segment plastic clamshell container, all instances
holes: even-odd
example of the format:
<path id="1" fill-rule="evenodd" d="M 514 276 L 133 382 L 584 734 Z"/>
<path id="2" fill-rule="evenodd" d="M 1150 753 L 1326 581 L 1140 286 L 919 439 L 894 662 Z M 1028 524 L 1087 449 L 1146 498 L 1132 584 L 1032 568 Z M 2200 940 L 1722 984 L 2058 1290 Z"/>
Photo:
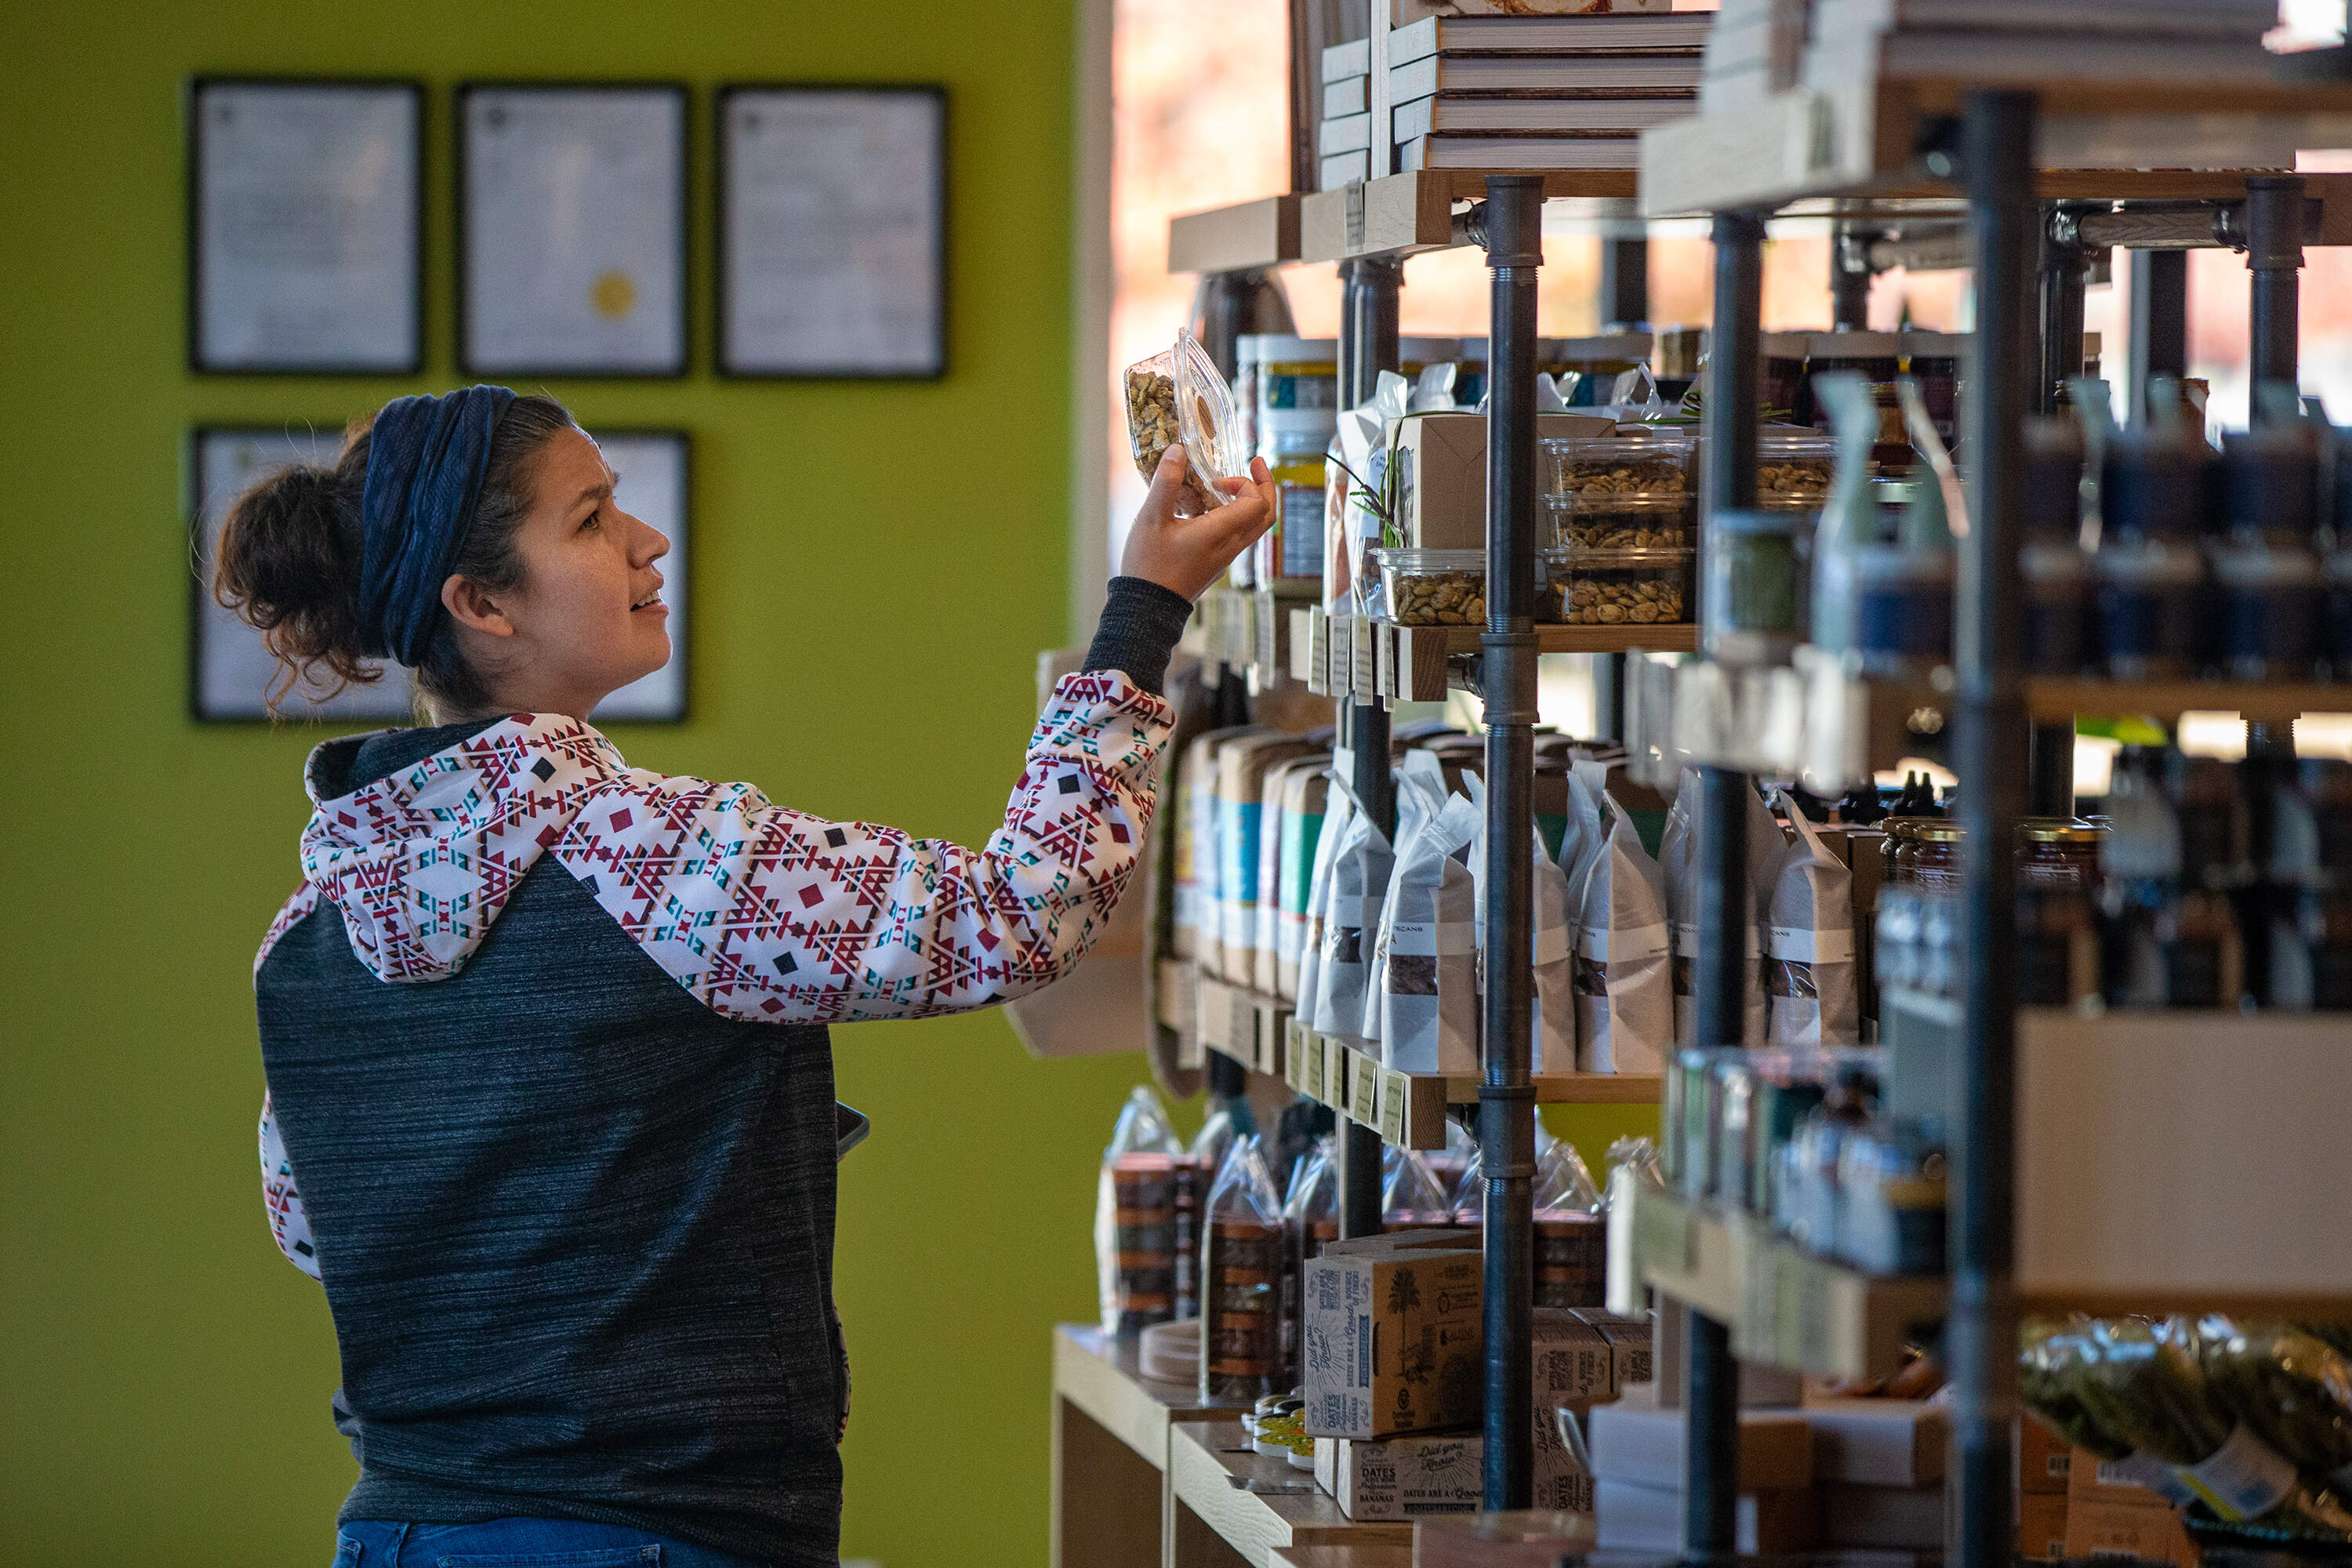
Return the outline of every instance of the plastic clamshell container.
<path id="1" fill-rule="evenodd" d="M 1677 426 L 1636 426 L 1612 436 L 1553 437 L 1539 442 L 1544 487 L 1552 496 L 1582 498 L 1682 497 L 1690 492 L 1690 456 L 1692 442 L 1688 432 Z"/>
<path id="2" fill-rule="evenodd" d="M 1694 496 L 1684 494 L 1649 495 L 1585 492 L 1551 495 L 1549 500 L 1555 546 L 1596 549 L 1686 548 L 1694 544 Z"/>
<path id="3" fill-rule="evenodd" d="M 1686 624 L 1690 620 L 1694 598 L 1692 578 L 1696 552 L 1688 548 L 1660 548 L 1643 550 L 1596 550 L 1570 547 L 1544 551 L 1535 620 L 1549 624 L 1625 626 Z"/>
<path id="4" fill-rule="evenodd" d="M 1486 618 L 1486 554 L 1484 551 L 1383 548 L 1372 552 L 1381 574 L 1375 616 L 1402 626 L 1483 626 Z"/>
<path id="5" fill-rule="evenodd" d="M 1765 429 L 1758 433 L 1757 505 L 1761 508 L 1819 509 L 1826 499 L 1831 487 L 1836 458 L 1835 441 L 1826 434 L 1811 430 Z"/>

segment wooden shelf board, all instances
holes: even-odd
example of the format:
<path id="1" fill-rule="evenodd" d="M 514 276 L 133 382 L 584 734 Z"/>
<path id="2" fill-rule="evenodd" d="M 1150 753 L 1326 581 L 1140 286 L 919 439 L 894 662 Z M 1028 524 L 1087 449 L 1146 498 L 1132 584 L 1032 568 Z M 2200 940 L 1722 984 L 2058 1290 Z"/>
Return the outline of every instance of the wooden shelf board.
<path id="1" fill-rule="evenodd" d="M 2291 719 L 2306 712 L 2352 712 L 2352 684 L 2305 683 L 2252 683 L 2197 680 L 2127 682 L 2081 679 L 2032 678 L 2025 682 L 2027 705 L 2033 718 L 2061 719 L 2077 716 L 2138 715 L 2171 719 L 2185 711 L 2235 711 L 2252 719 Z"/>
<path id="2" fill-rule="evenodd" d="M 1777 95 L 1750 110 L 1693 117 L 1646 131 L 1643 138 L 1643 212 L 1648 217 L 1685 216 L 1736 208 L 1771 210 L 1812 198 L 1948 196 L 1953 187 L 1927 177 L 1914 152 L 1925 120 L 1956 111 L 1969 89 L 2000 82 L 1884 79 L 1821 91 L 1801 89 Z M 2082 132 L 2102 119 L 2121 121 L 2118 131 L 2201 117 L 2210 135 L 2218 118 L 2352 114 L 2352 86 L 2338 84 L 2221 88 L 2181 82 L 2139 83 L 2072 79 L 2013 83 L 2039 90 L 2045 125 L 2069 133 Z M 2051 168 L 2035 174 L 2035 195 L 2045 199 L 2232 199 L 2243 194 L 2243 173 L 2221 170 Z M 2334 207 L 2344 196 L 2342 182 L 2314 174 L 2305 189 Z M 2344 220 L 2322 223 L 2322 243 L 2344 243 Z"/>
<path id="3" fill-rule="evenodd" d="M 1948 1290 L 1943 1279 L 1878 1279 L 1804 1253 L 1753 1216 L 1736 1212 L 1717 1213 L 1628 1179 L 1618 1183 L 1612 1205 L 1611 1282 L 1612 1300 L 1627 1300 L 1645 1283 L 1730 1325 L 1735 1352 L 1742 1358 L 1826 1376 L 1855 1378 L 1884 1374 L 1898 1367 L 1906 1342 L 1943 1320 Z"/>
<path id="4" fill-rule="evenodd" d="M 1299 259 L 1300 196 L 1284 194 L 1220 208 L 1181 215 L 1170 220 L 1168 268 L 1171 273 L 1213 273 L 1274 268 Z"/>
<path id="5" fill-rule="evenodd" d="M 1077 1407 L 1156 1468 L 1165 1469 L 1171 1422 L 1218 1417 L 1230 1408 L 1201 1401 L 1193 1385 L 1147 1379 L 1139 1373 L 1137 1343 L 1107 1335 L 1093 1325 L 1065 1323 L 1055 1327 L 1053 1347 L 1053 1384 L 1055 1395 Z"/>
<path id="6" fill-rule="evenodd" d="M 1313 1546 L 1386 1545 L 1410 1548 L 1413 1530 L 1410 1522 L 1357 1523 L 1346 1518 L 1333 1499 L 1315 1486 L 1312 1473 L 1249 1450 L 1244 1428 L 1236 1421 L 1178 1422 L 1171 1427 L 1167 1472 L 1171 1500 L 1182 1504 L 1256 1568 L 1270 1568 L 1276 1550 Z M 1311 1489 L 1302 1493 L 1255 1493 L 1234 1484 L 1237 1478 L 1282 1484 L 1305 1484 Z"/>
<path id="7" fill-rule="evenodd" d="M 1276 1549 L 1271 1554 L 1271 1562 L 1278 1568 L 1412 1568 L 1412 1547 L 1384 1542 L 1352 1545 L 1318 1545 Z"/>

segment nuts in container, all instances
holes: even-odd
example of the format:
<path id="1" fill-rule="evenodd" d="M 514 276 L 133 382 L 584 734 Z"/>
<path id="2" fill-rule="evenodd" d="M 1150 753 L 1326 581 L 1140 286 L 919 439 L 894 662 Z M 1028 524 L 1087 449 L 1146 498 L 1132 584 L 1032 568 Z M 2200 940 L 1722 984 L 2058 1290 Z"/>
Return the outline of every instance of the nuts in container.
<path id="1" fill-rule="evenodd" d="M 1587 499 L 1633 496 L 1681 496 L 1688 490 L 1689 437 L 1680 429 L 1641 426 L 1612 436 L 1557 437 L 1541 441 L 1546 489 L 1555 496 L 1576 496 Z"/>
<path id="2" fill-rule="evenodd" d="M 1483 626 L 1486 618 L 1485 552 L 1476 550 L 1389 549 L 1372 552 L 1381 572 L 1377 617 L 1402 626 Z"/>
<path id="3" fill-rule="evenodd" d="M 1690 578 L 1696 552 L 1686 547 L 1638 550 L 1596 550 L 1570 547 L 1542 552 L 1543 590 L 1538 595 L 1536 619 L 1549 624 L 1625 626 L 1684 624 L 1690 620 Z"/>
<path id="4" fill-rule="evenodd" d="M 1690 497 L 1675 495 L 1628 496 L 1570 494 L 1549 497 L 1555 544 L 1591 549 L 1685 548 L 1693 544 Z"/>
<path id="5" fill-rule="evenodd" d="M 1757 506 L 1764 508 L 1814 509 L 1823 504 L 1831 487 L 1835 462 L 1835 443 L 1827 436 L 1815 430 L 1766 429 L 1758 432 Z"/>
<path id="6" fill-rule="evenodd" d="M 1197 341 L 1188 331 L 1180 332 L 1174 348 L 1127 367 L 1125 391 L 1131 449 L 1139 471 L 1149 481 L 1168 448 L 1181 443 L 1191 463 L 1176 508 L 1178 516 L 1199 516 L 1223 504 L 1223 493 L 1217 481 L 1244 475 L 1248 468 L 1230 387 Z"/>

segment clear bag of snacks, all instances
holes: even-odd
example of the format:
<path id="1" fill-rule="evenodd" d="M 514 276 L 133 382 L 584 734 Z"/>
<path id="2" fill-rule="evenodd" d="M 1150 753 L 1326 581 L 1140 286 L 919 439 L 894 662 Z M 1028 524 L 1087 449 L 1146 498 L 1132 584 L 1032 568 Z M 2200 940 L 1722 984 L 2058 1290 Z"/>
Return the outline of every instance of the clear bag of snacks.
<path id="1" fill-rule="evenodd" d="M 1198 341 L 1185 331 L 1171 349 L 1129 366 L 1125 373 L 1125 395 L 1131 451 L 1139 471 L 1149 481 L 1168 448 L 1181 443 L 1191 462 L 1176 510 L 1179 516 L 1199 516 L 1223 503 L 1224 492 L 1219 481 L 1246 476 L 1249 462 L 1231 388 Z"/>
<path id="2" fill-rule="evenodd" d="M 1380 572 L 1380 594 L 1376 605 L 1376 616 L 1402 626 L 1483 626 L 1486 621 L 1485 552 L 1477 550 L 1382 549 L 1372 552 Z"/>
<path id="3" fill-rule="evenodd" d="M 1535 1306 L 1555 1308 L 1599 1307 L 1604 1303 L 1607 1252 L 1604 1204 L 1590 1173 L 1573 1145 L 1562 1139 L 1551 1144 L 1538 1158 L 1533 1199 Z"/>
<path id="4" fill-rule="evenodd" d="M 1277 1385 L 1282 1374 L 1280 1301 L 1285 1236 L 1282 1205 L 1265 1161 L 1259 1135 L 1252 1133 L 1232 1143 L 1206 1202 L 1206 1251 L 1202 1293 L 1202 1351 L 1200 1396 L 1209 1403 L 1255 1398 L 1282 1391 Z"/>
<path id="5" fill-rule="evenodd" d="M 1102 1328 L 1107 1334 L 1131 1334 L 1150 1324 L 1171 1321 L 1176 1316 L 1178 1168 L 1185 1157 L 1157 1097 L 1150 1088 L 1139 1084 L 1121 1110 L 1102 1163 L 1095 1225 Z"/>
<path id="6" fill-rule="evenodd" d="M 1601 550 L 1570 547 L 1543 552 L 1535 620 L 1550 624 L 1628 626 L 1687 623 L 1691 618 L 1694 552 L 1691 548 Z"/>

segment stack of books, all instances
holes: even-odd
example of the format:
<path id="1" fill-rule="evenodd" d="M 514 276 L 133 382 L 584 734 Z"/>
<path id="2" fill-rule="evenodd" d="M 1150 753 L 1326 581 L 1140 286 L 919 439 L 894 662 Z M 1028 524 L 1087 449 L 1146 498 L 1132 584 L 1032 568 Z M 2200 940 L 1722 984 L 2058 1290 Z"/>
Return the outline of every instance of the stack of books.
<path id="1" fill-rule="evenodd" d="M 1795 88 L 1802 79 L 1813 0 L 1725 0 L 1706 44 L 1700 100 L 1703 112 L 1715 113 L 1751 109 L 1771 95 Z"/>
<path id="2" fill-rule="evenodd" d="M 1318 128 L 1319 190 L 1333 190 L 1370 177 L 1370 59 L 1369 40 L 1360 39 L 1325 48 L 1321 67 L 1322 104 Z"/>
<path id="3" fill-rule="evenodd" d="M 1714 13 L 1623 13 L 1564 16 L 1438 16 L 1397 29 L 1388 37 L 1390 102 L 1398 169 L 1631 169 L 1638 166 L 1640 132 L 1696 112 L 1704 47 Z"/>
<path id="4" fill-rule="evenodd" d="M 2277 0 L 1813 0 L 1811 39 L 1804 60 L 1803 86 L 1824 90 L 1886 78 L 1960 77 L 1981 82 L 2043 80 L 2054 77 L 2238 86 L 2264 84 L 2275 77 L 2261 38 L 2278 20 Z"/>

